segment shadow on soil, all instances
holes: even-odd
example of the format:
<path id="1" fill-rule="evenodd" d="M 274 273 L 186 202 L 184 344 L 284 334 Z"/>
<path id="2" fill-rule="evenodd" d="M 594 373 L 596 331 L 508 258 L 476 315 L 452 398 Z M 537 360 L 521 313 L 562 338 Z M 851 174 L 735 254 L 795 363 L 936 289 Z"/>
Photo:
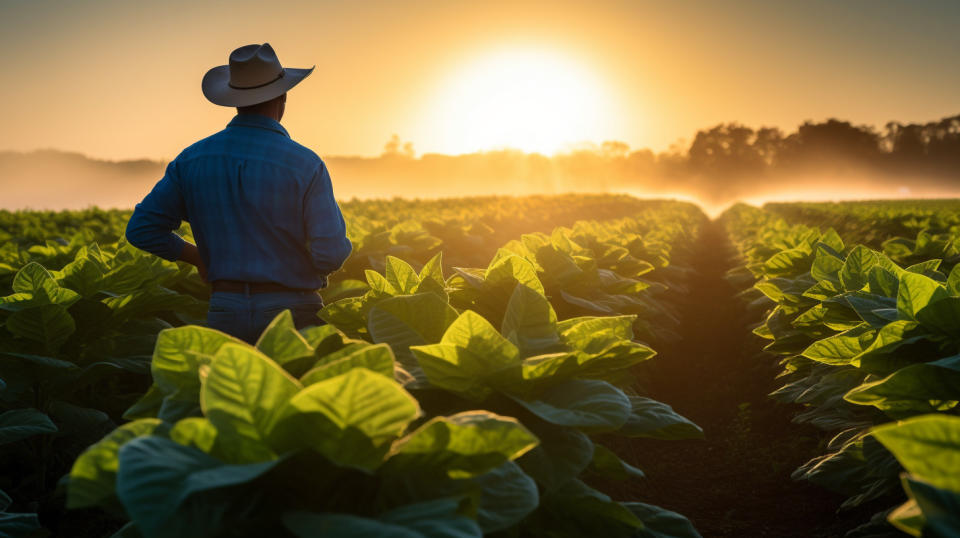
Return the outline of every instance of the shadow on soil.
<path id="1" fill-rule="evenodd" d="M 821 452 L 828 437 L 812 427 L 790 423 L 799 408 L 780 404 L 766 396 L 778 386 L 775 377 L 778 371 L 775 359 L 758 355 L 760 344 L 748 328 L 751 323 L 733 287 L 723 277 L 731 267 L 733 250 L 719 223 L 712 222 L 706 226 L 699 241 L 689 293 L 681 307 L 681 341 L 659 349 L 660 353 L 645 369 L 651 396 L 668 404 L 703 428 L 706 440 L 677 441 L 635 440 L 630 445 L 613 447 L 628 462 L 644 470 L 648 478 L 619 485 L 615 497 L 652 503 L 687 516 L 704 537 L 840 537 L 847 531 L 869 520 L 871 515 L 887 506 L 870 506 L 837 515 L 843 497 L 809 483 L 792 481 L 790 472 Z"/>

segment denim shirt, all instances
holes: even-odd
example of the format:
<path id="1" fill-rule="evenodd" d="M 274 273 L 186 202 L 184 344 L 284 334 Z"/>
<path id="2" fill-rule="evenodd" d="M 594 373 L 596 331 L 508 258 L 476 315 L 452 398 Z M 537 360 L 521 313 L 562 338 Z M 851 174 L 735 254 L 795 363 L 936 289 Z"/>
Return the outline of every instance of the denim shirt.
<path id="1" fill-rule="evenodd" d="M 184 220 L 190 223 L 200 255 L 207 268 L 209 281 L 224 280 L 278 283 L 292 288 L 315 289 L 325 287 L 327 275 L 340 268 L 353 248 L 346 237 L 344 220 L 333 193 L 330 175 L 324 162 L 311 150 L 293 141 L 279 122 L 261 115 L 236 115 L 225 129 L 188 147 L 167 166 L 165 174 L 134 211 L 126 230 L 127 240 L 134 246 L 171 261 L 179 257 L 186 243 L 174 232 Z"/>

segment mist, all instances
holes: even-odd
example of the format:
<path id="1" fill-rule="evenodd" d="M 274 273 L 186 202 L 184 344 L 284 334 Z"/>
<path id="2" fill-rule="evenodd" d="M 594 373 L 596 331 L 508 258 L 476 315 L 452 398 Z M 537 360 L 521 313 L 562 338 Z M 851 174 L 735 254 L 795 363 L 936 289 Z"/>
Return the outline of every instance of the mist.
<path id="1" fill-rule="evenodd" d="M 713 216 L 737 200 L 758 205 L 768 201 L 927 198 L 960 197 L 960 115 L 924 124 L 889 123 L 881 130 L 831 119 L 820 123 L 805 122 L 790 134 L 763 127 L 755 129 L 732 123 L 698 131 L 689 146 L 664 153 L 632 149 L 623 142 L 609 141 L 550 156 L 507 149 L 458 155 L 429 154 L 416 155 L 413 144 L 395 137 L 387 142 L 381 155 L 374 157 L 324 156 L 338 199 L 399 197 L 424 199 L 476 195 L 558 194 L 575 192 L 625 193 L 641 197 L 666 197 L 693 201 Z M 106 161 L 57 150 L 26 152 L 0 152 L 0 209 L 34 209 L 131 208 L 145 196 L 162 175 L 166 163 L 154 160 Z"/>

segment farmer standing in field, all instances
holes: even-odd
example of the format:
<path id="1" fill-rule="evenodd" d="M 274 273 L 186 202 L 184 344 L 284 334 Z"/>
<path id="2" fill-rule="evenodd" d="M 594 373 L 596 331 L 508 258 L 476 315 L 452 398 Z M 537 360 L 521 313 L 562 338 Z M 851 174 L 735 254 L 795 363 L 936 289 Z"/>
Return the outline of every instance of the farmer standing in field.
<path id="1" fill-rule="evenodd" d="M 202 79 L 202 91 L 207 99 L 217 105 L 237 108 L 237 113 L 225 129 L 186 148 L 168 165 L 164 176 L 136 208 L 125 231 L 130 244 L 170 261 L 181 260 L 196 266 L 202 278 L 212 284 L 207 325 L 252 343 L 276 315 L 289 308 L 298 327 L 321 323 L 316 314 L 323 305 L 317 290 L 327 285 L 327 276 L 341 267 L 353 247 L 345 235 L 345 223 L 333 194 L 330 175 L 323 161 L 311 150 L 293 141 L 279 122 L 284 114 L 287 91 L 307 77 L 314 69 L 283 68 L 270 44 L 241 46 L 230 54 L 229 64 L 211 68 Z M 192 244 L 173 233 L 183 221 L 190 222 L 197 245 Z"/>

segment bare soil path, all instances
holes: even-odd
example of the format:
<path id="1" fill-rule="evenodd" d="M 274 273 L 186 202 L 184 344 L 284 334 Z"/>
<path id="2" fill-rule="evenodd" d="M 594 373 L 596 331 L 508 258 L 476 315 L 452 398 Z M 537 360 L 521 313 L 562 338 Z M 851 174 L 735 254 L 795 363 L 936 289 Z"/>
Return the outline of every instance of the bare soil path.
<path id="1" fill-rule="evenodd" d="M 681 305 L 681 341 L 662 349 L 650 365 L 649 388 L 653 397 L 668 404 L 704 428 L 706 439 L 674 442 L 638 440 L 622 450 L 625 458 L 646 472 L 648 479 L 632 482 L 623 493 L 632 499 L 650 502 L 688 516 L 704 537 L 834 537 L 864 523 L 884 506 L 869 506 L 839 515 L 835 512 L 844 498 L 814 485 L 791 480 L 790 472 L 822 451 L 821 446 L 827 439 L 823 433 L 811 427 L 790 423 L 799 408 L 781 405 L 766 396 L 778 386 L 775 377 L 778 371 L 775 358 L 758 355 L 761 341 L 752 334 L 743 303 L 723 276 L 733 263 L 733 250 L 720 223 L 710 222 L 700 237 L 689 294 Z"/>

